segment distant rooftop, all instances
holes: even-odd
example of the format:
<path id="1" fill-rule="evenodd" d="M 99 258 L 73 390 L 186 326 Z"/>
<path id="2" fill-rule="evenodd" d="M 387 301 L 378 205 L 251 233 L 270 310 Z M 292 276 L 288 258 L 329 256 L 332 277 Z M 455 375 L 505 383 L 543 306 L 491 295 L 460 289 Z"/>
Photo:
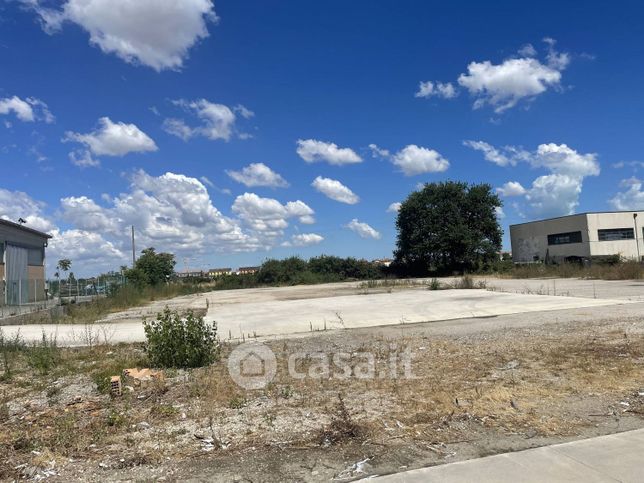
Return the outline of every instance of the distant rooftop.
<path id="1" fill-rule="evenodd" d="M 559 216 L 557 217 L 538 219 L 521 223 L 517 223 L 508 226 L 516 226 L 520 225 L 553 220 L 573 217 L 589 215 L 606 214 L 618 214 L 635 213 L 639 213 L 644 210 L 619 210 L 617 211 L 603 211 L 585 212 Z"/>
<path id="2" fill-rule="evenodd" d="M 50 239 L 52 236 L 48 234 L 34 229 L 24 225 L 25 224 L 16 223 L 6 219 L 0 218 L 0 225 L 3 225 L 22 230 L 29 232 L 42 237 Z"/>

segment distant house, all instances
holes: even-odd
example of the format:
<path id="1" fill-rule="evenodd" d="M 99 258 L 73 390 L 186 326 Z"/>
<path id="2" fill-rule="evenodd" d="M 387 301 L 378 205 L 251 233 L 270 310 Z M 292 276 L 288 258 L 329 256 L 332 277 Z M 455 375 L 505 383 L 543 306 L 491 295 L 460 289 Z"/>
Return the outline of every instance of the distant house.
<path id="1" fill-rule="evenodd" d="M 45 249 L 51 236 L 47 234 L 7 220 L 0 219 L 0 305 L 19 305 L 46 300 L 45 286 Z"/>
<path id="2" fill-rule="evenodd" d="M 244 275 L 253 274 L 259 271 L 260 267 L 252 266 L 250 267 L 239 267 L 237 273 L 239 275 Z"/>
<path id="3" fill-rule="evenodd" d="M 180 272 L 176 272 L 176 276 L 179 278 L 199 278 L 204 277 L 204 272 L 202 271 L 189 271 L 185 270 Z"/>
<path id="4" fill-rule="evenodd" d="M 231 275 L 232 273 L 232 268 L 213 268 L 208 270 L 208 276 L 211 278 L 216 278 L 222 276 Z"/>
<path id="5" fill-rule="evenodd" d="M 389 267 L 392 263 L 393 261 L 392 259 L 385 258 L 381 259 L 375 259 L 371 262 L 379 266 Z"/>

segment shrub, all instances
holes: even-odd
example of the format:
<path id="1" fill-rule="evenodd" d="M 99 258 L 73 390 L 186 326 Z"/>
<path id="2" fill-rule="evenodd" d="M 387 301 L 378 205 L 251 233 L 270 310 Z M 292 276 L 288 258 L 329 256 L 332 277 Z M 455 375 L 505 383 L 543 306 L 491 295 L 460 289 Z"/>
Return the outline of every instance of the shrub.
<path id="1" fill-rule="evenodd" d="M 166 307 L 163 312 L 157 314 L 157 319 L 150 322 L 144 320 L 144 328 L 146 336 L 146 351 L 151 364 L 156 367 L 191 368 L 209 365 L 217 359 L 219 354 L 219 346 L 216 336 L 216 324 L 211 326 L 205 323 L 202 316 L 197 316 L 190 310 L 183 316 L 176 311 L 172 311 Z"/>
<path id="2" fill-rule="evenodd" d="M 28 353 L 28 362 L 29 366 L 35 369 L 42 374 L 46 374 L 57 365 L 60 359 L 60 355 L 56 337 L 52 335 L 48 337 L 43 329 L 41 342 L 33 342 Z"/>
<path id="3" fill-rule="evenodd" d="M 477 288 L 473 279 L 470 275 L 467 274 L 462 277 L 456 281 L 454 282 L 453 287 L 457 289 L 472 289 Z"/>
<path id="4" fill-rule="evenodd" d="M 18 331 L 13 337 L 7 337 L 0 326 L 0 355 L 1 355 L 4 372 L 1 379 L 6 380 L 11 379 L 14 362 L 18 352 L 24 350 L 25 346 L 24 342 Z"/>
<path id="5" fill-rule="evenodd" d="M 429 289 L 430 290 L 440 290 L 441 286 L 441 285 L 437 278 L 432 278 L 430 282 Z"/>

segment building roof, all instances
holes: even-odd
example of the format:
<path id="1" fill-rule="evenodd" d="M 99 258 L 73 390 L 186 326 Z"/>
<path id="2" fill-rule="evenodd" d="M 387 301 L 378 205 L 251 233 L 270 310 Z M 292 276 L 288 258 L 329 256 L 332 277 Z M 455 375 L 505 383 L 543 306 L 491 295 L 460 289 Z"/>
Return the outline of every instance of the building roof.
<path id="1" fill-rule="evenodd" d="M 212 268 L 208 270 L 210 271 L 209 272 L 226 271 L 232 271 L 232 268 Z"/>
<path id="2" fill-rule="evenodd" d="M 25 231 L 44 238 L 50 239 L 53 237 L 46 233 L 33 229 L 22 224 L 17 223 L 1 218 L 0 219 L 0 224 L 11 227 L 16 229 Z"/>
<path id="3" fill-rule="evenodd" d="M 513 224 L 509 225 L 510 227 L 533 223 L 543 222 L 553 220 L 573 217 L 590 215 L 609 214 L 614 214 L 637 213 L 642 212 L 642 210 L 621 210 L 616 211 L 603 211 L 585 212 L 572 214 L 568 215 L 564 215 L 556 217 L 534 220 L 526 222 Z"/>

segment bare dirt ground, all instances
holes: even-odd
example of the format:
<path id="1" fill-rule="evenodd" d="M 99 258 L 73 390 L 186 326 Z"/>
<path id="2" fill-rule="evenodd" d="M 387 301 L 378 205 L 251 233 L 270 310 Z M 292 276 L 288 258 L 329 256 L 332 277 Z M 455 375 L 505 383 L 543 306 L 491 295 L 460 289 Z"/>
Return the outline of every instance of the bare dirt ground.
<path id="1" fill-rule="evenodd" d="M 86 480 L 289 481 L 342 481 L 615 432 L 644 427 L 644 304 L 633 303 L 620 306 L 501 316 L 490 319 L 475 319 L 310 333 L 294 338 L 265 341 L 277 356 L 277 376 L 265 389 L 243 390 L 229 378 L 225 361 L 233 345 L 223 345 L 222 360 L 208 368 L 190 371 L 167 371 L 166 384 L 126 390 L 122 398 L 106 395 L 105 377 L 128 367 L 145 365 L 145 353 L 135 344 L 93 348 L 65 349 L 55 370 L 42 375 L 20 360 L 12 380 L 0 382 L 0 476 L 4 479 L 46 477 L 55 481 Z M 334 371 L 322 377 L 294 378 L 287 369 L 289 357 L 295 353 L 346 353 L 356 374 L 366 350 L 374 356 L 377 377 L 339 379 Z M 405 349 L 412 351 L 412 378 L 388 376 L 391 362 Z M 297 373 L 318 374 L 314 359 L 302 359 Z"/>

